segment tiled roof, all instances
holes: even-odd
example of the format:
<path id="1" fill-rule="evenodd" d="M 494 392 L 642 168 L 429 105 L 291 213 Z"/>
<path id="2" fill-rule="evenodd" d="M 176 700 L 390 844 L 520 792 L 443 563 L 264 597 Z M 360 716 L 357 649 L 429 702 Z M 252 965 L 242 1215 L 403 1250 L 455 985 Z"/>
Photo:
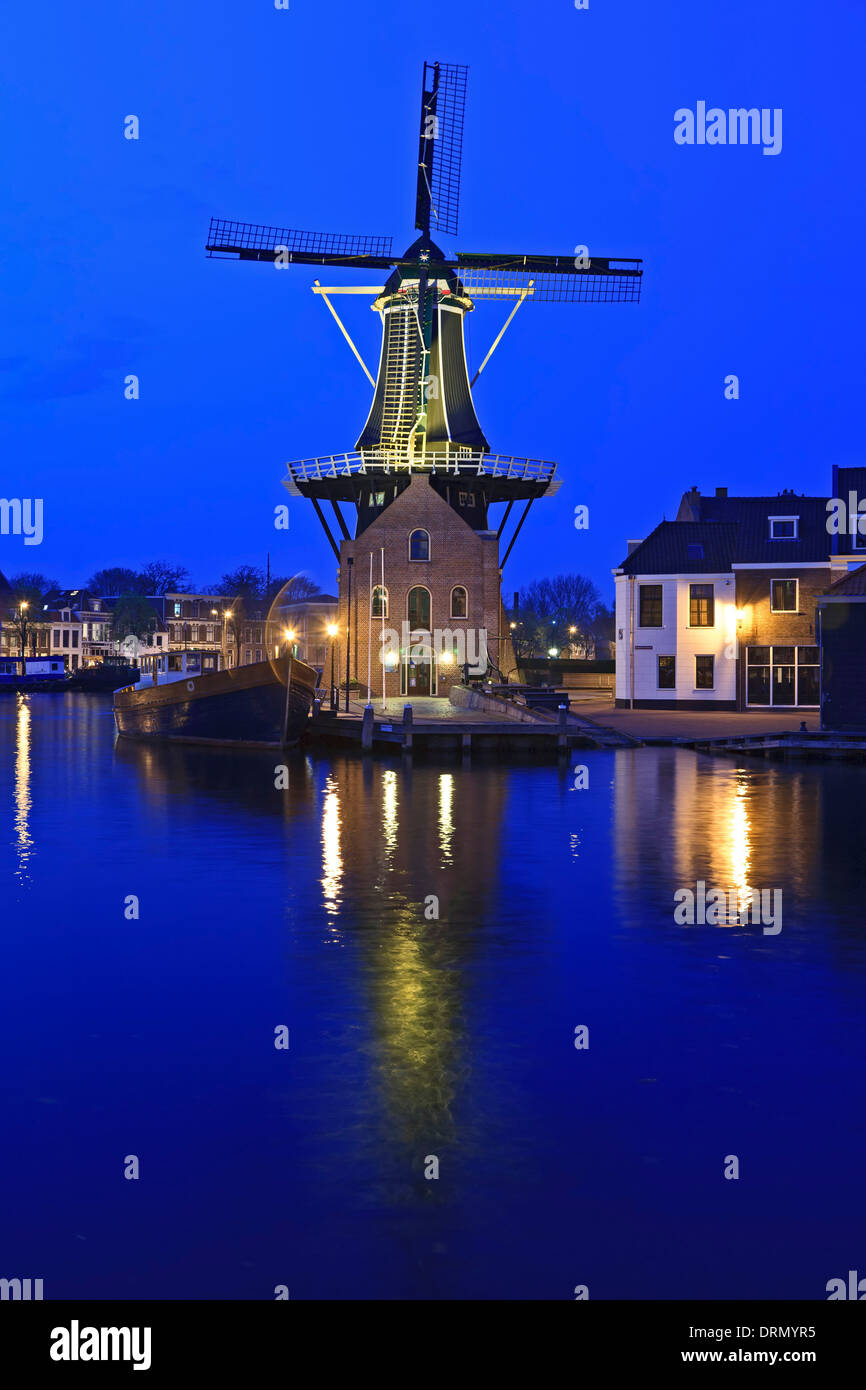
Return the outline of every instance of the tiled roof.
<path id="1" fill-rule="evenodd" d="M 737 540 L 733 563 L 802 562 L 827 560 L 831 549 L 830 537 L 826 529 L 827 515 L 827 497 L 805 497 L 791 494 L 769 497 L 699 497 L 697 504 L 700 520 L 704 522 L 734 523 L 737 527 Z M 769 522 L 771 517 L 798 517 L 798 539 L 771 540 Z"/>
<path id="2" fill-rule="evenodd" d="M 695 519 L 661 523 L 619 567 L 626 573 L 704 573 L 728 570 L 733 565 L 777 563 L 781 566 L 823 561 L 827 562 L 831 551 L 831 538 L 827 531 L 827 498 L 798 496 L 790 493 L 768 497 L 703 496 L 692 490 L 684 498 L 679 511 Z M 770 517 L 794 517 L 798 518 L 797 537 L 790 539 L 770 539 Z M 689 549 L 690 543 L 703 545 L 703 558 L 697 558 Z"/>
<path id="3" fill-rule="evenodd" d="M 832 585 L 826 592 L 826 596 L 831 598 L 842 597 L 859 597 L 866 596 L 866 564 L 852 571 Z"/>
<path id="4" fill-rule="evenodd" d="M 625 574 L 667 574 L 718 573 L 730 570 L 735 550 L 737 531 L 736 525 L 713 522 L 665 522 L 659 524 L 655 529 L 619 566 Z"/>

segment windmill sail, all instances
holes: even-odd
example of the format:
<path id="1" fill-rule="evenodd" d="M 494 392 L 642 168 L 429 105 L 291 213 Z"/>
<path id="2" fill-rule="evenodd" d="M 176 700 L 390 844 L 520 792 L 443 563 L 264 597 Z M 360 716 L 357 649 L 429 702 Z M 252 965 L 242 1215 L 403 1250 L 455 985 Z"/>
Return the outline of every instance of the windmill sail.
<path id="1" fill-rule="evenodd" d="M 456 234 L 458 221 L 464 115 L 468 67 L 454 64 L 424 64 L 416 204 L 416 228 L 424 232 Z"/>
<path id="2" fill-rule="evenodd" d="M 460 279 L 467 293 L 474 298 L 507 298 L 526 294 L 526 302 L 639 302 L 642 274 L 640 260 L 598 257 L 493 254 L 459 252 L 456 256 Z"/>
<path id="3" fill-rule="evenodd" d="M 340 264 L 385 268 L 391 265 L 392 237 L 362 236 L 311 232 L 212 218 L 206 248 L 209 256 L 268 261 L 273 262 L 279 258 L 286 261 L 313 264 Z"/>

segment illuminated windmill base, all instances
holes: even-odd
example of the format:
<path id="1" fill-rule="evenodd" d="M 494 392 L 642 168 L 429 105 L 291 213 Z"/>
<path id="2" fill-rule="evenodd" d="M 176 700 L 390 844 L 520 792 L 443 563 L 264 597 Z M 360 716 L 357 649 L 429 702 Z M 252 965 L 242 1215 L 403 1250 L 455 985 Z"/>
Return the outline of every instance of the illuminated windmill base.
<path id="1" fill-rule="evenodd" d="M 312 287 L 322 297 L 373 388 L 373 401 L 354 451 L 290 463 L 286 488 L 312 502 L 339 565 L 339 630 L 341 682 L 378 693 L 394 696 L 443 695 L 466 674 L 512 676 L 515 664 L 500 597 L 501 573 L 534 500 L 559 489 L 555 463 L 494 453 L 478 423 L 471 390 L 521 305 L 543 302 L 629 303 L 640 299 L 641 262 L 604 257 L 443 252 L 432 234 L 456 235 L 467 68 L 439 63 L 424 66 L 416 193 L 416 240 L 401 257 L 391 255 L 391 238 L 321 234 L 213 219 L 207 243 L 208 255 L 288 266 L 295 263 L 390 272 L 383 285 Z M 381 319 L 382 337 L 378 371 L 373 377 L 331 301 L 341 294 L 369 295 Z M 463 322 L 478 300 L 499 299 L 510 312 L 470 382 Z M 503 556 L 499 547 L 515 501 L 522 504 Z M 489 510 L 504 503 L 493 531 Z M 342 508 L 347 506 L 354 525 L 348 527 Z"/>

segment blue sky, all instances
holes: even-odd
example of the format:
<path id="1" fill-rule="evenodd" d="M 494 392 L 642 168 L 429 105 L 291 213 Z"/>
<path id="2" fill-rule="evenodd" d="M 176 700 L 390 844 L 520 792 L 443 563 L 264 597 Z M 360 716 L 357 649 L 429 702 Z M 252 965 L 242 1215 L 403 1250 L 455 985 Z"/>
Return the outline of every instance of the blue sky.
<path id="1" fill-rule="evenodd" d="M 45 539 L 39 548 L 0 535 L 0 569 L 40 569 L 72 585 L 101 565 L 176 560 L 203 586 L 240 562 L 308 573 L 329 588 L 335 564 L 307 502 L 292 500 L 289 533 L 272 528 L 287 459 L 351 449 L 366 415 L 371 389 L 311 285 L 318 271 L 207 260 L 203 248 L 210 215 L 310 229 L 393 235 L 395 250 L 412 242 L 420 68 L 425 58 L 470 64 L 459 237 L 440 239 L 447 249 L 566 253 L 583 243 L 594 253 L 645 258 L 641 306 L 525 306 L 475 389 L 478 414 L 495 450 L 558 460 L 564 482 L 558 497 L 536 505 L 504 572 L 506 594 L 533 578 L 569 570 L 588 574 L 607 591 L 628 537 L 644 537 L 690 485 L 746 492 L 828 492 L 831 464 L 862 463 L 863 65 L 866 11 L 858 0 L 806 3 L 592 0 L 586 12 L 563 0 L 407 4 L 295 0 L 282 12 L 269 0 L 155 0 L 136 6 L 7 0 L 0 22 L 4 75 L 0 99 L 0 495 L 44 498 Z M 783 151 L 773 158 L 755 147 L 678 147 L 673 138 L 675 109 L 711 105 L 783 108 Z M 499 305 L 481 304 L 470 319 L 470 353 L 476 367 L 505 317 Z M 378 356 L 378 320 L 362 299 L 350 300 L 345 317 L 369 362 Z M 573 529 L 575 504 L 590 506 L 590 530 Z M 124 400 L 126 374 L 140 376 L 141 400 Z M 740 400 L 724 400 L 726 374 L 740 376 Z M 126 115 L 140 117 L 141 139 L 122 138 Z"/>

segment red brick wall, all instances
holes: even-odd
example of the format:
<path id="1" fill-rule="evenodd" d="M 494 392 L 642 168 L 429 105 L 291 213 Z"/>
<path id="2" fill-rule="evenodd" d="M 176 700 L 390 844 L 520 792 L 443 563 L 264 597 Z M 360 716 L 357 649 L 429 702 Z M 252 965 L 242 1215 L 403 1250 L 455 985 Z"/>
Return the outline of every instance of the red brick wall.
<path id="1" fill-rule="evenodd" d="M 353 558 L 350 652 L 350 675 L 366 689 L 370 560 L 373 552 L 373 584 L 381 583 L 381 547 L 385 549 L 385 586 L 388 592 L 388 614 L 384 627 L 400 632 L 402 620 L 407 619 L 407 598 L 410 588 L 421 584 L 431 592 L 431 629 L 487 631 L 487 647 L 492 660 L 502 667 L 502 654 L 507 651 L 506 666 L 513 669 L 510 644 L 497 640 L 507 634 L 500 596 L 498 539 L 495 533 L 475 533 L 432 488 L 426 475 L 414 474 L 410 484 L 356 540 L 343 541 L 340 546 L 338 663 L 340 683 L 346 680 L 347 560 Z M 382 693 L 382 666 L 379 659 L 381 619 L 373 618 L 371 680 L 374 697 Z M 417 527 L 430 533 L 430 561 L 409 561 L 409 535 Z M 451 589 L 458 584 L 465 587 L 469 598 L 466 619 L 451 618 Z M 452 684 L 461 682 L 462 673 L 457 667 L 439 667 L 436 694 L 446 697 Z M 386 672 L 387 697 L 400 696 L 400 666 Z"/>

